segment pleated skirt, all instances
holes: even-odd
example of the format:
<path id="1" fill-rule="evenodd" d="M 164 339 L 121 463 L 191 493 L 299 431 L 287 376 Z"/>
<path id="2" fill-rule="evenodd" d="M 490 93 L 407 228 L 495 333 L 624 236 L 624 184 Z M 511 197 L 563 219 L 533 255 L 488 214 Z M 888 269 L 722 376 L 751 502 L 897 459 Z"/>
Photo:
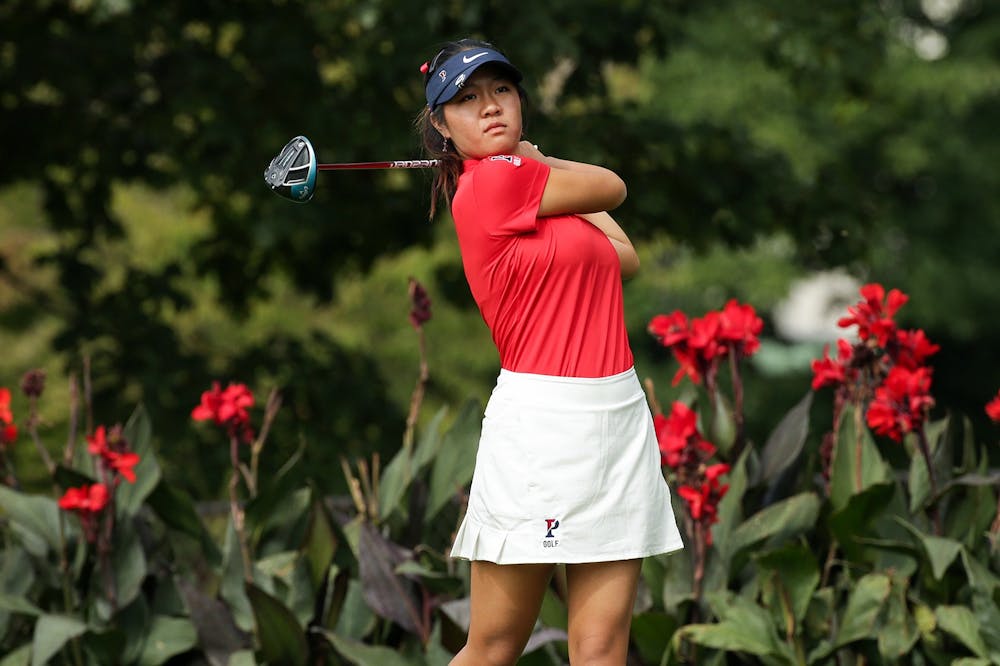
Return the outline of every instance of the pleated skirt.
<path id="1" fill-rule="evenodd" d="M 501 371 L 485 412 L 467 511 L 456 536 L 451 557 L 507 564 L 538 563 L 577 563 L 633 559 L 683 548 L 671 505 L 669 489 L 663 477 L 652 418 L 634 368 L 616 375 L 598 378 L 562 377 Z"/>

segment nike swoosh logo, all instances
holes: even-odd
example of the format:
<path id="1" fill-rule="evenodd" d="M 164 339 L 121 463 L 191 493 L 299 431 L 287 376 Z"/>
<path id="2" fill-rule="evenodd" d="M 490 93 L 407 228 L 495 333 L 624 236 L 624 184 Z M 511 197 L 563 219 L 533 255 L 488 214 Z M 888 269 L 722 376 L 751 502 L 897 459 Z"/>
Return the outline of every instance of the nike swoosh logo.
<path id="1" fill-rule="evenodd" d="M 463 56 L 462 61 L 467 64 L 472 62 L 477 59 L 488 54 L 488 52 L 483 52 L 470 57 Z"/>

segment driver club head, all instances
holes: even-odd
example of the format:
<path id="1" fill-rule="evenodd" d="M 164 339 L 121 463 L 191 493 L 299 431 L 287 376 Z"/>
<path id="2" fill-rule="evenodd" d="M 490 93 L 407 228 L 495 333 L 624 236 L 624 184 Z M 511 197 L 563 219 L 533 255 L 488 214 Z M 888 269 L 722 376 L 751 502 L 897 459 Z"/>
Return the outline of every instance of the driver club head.
<path id="1" fill-rule="evenodd" d="M 283 197 L 296 202 L 306 202 L 311 199 L 315 191 L 317 168 L 317 159 L 311 142 L 304 136 L 300 135 L 290 140 L 270 163 L 264 173 L 265 182 L 274 192 Z"/>

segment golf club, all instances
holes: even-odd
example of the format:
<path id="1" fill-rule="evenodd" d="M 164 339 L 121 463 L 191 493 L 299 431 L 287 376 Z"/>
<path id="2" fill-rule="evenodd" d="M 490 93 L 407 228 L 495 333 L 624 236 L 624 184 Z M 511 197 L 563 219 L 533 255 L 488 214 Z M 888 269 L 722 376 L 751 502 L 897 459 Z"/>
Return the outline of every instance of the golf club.
<path id="1" fill-rule="evenodd" d="M 308 202 L 315 192 L 317 172 L 327 170 L 346 170 L 412 168 L 432 168 L 438 165 L 438 160 L 401 160 L 391 161 L 318 164 L 314 149 L 308 138 L 300 135 L 289 141 L 269 164 L 264 173 L 265 183 L 278 195 L 296 202 Z"/>

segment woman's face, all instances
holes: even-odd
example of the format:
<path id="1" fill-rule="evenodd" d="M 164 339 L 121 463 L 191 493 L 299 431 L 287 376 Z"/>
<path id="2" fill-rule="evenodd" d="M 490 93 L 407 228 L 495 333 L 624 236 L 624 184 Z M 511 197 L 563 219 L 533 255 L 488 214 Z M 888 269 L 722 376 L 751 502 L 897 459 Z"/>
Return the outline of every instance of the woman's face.
<path id="1" fill-rule="evenodd" d="M 444 136 L 451 140 L 460 156 L 467 159 L 480 159 L 492 155 L 513 153 L 517 147 L 521 137 L 522 127 L 521 102 L 517 88 L 503 69 L 485 66 L 476 70 L 465 83 L 461 90 L 443 107 L 444 125 L 437 128 Z"/>

